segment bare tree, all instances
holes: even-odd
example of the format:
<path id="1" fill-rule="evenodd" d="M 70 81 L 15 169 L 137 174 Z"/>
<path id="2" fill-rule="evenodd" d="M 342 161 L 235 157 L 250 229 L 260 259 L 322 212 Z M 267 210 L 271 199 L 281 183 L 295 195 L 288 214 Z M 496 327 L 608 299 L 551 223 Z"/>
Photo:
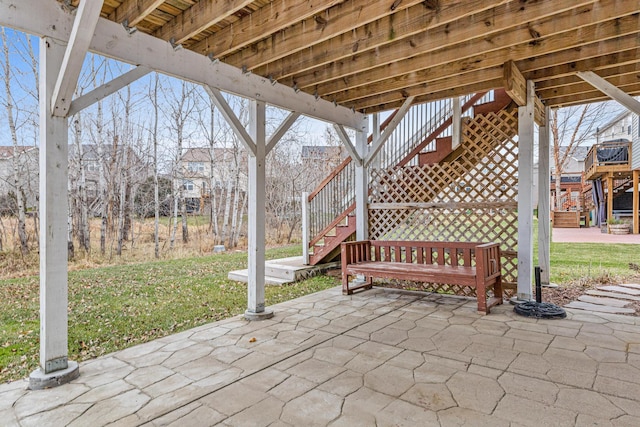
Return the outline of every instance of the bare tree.
<path id="1" fill-rule="evenodd" d="M 154 84 L 150 94 L 152 101 L 154 115 L 153 116 L 152 141 L 153 145 L 153 176 L 154 198 L 154 252 L 155 258 L 160 258 L 159 235 L 160 207 L 159 197 L 158 174 L 158 120 L 159 116 L 158 93 L 158 86 L 159 78 L 157 73 L 154 73 Z"/>
<path id="2" fill-rule="evenodd" d="M 13 184 L 17 205 L 18 231 L 21 253 L 26 256 L 29 251 L 26 229 L 26 213 L 22 183 L 22 179 L 19 166 L 19 144 L 14 113 L 14 104 L 11 86 L 11 65 L 8 42 L 4 28 L 0 28 L 0 33 L 3 46 L 3 56 L 4 86 L 6 95 L 5 102 L 5 107 L 7 114 L 7 119 L 13 146 Z"/>
<path id="3" fill-rule="evenodd" d="M 561 178 L 567 164 L 569 158 L 574 155 L 576 148 L 592 137 L 594 131 L 599 122 L 603 120 L 603 114 L 606 108 L 606 104 L 603 103 L 599 104 L 589 104 L 582 106 L 570 107 L 562 109 L 553 109 L 550 125 L 553 140 L 552 142 L 556 203 L 556 210 L 562 210 L 561 185 Z"/>
<path id="4" fill-rule="evenodd" d="M 184 244 L 189 241 L 187 218 L 187 208 L 184 196 L 184 185 L 183 180 L 184 174 L 181 168 L 181 161 L 187 131 L 188 133 L 187 125 L 195 108 L 195 86 L 182 80 L 180 93 L 176 94 L 172 86 L 165 87 L 168 97 L 170 120 L 170 128 L 176 138 L 177 146 L 175 154 L 173 171 L 174 193 L 173 226 L 170 239 L 170 247 L 173 248 L 177 229 L 178 208 L 180 207 L 182 230 L 182 240 Z"/>

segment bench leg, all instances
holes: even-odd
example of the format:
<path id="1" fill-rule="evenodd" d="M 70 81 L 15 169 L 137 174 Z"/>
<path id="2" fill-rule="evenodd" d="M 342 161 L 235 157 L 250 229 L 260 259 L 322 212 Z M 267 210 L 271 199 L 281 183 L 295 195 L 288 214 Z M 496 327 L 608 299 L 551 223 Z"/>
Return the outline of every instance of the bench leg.
<path id="1" fill-rule="evenodd" d="M 349 285 L 349 275 L 343 272 L 342 279 L 342 291 L 343 295 L 351 295 L 357 290 L 367 290 L 372 289 L 373 277 L 369 276 L 365 277 L 364 282 L 357 282 L 354 284 Z"/>
<path id="2" fill-rule="evenodd" d="M 343 295 L 351 295 L 353 292 L 353 290 L 349 289 L 349 276 L 346 272 L 342 272 L 342 291 Z"/>
<path id="3" fill-rule="evenodd" d="M 477 309 L 478 313 L 483 314 L 489 314 L 489 309 L 487 306 L 487 299 L 485 283 L 478 283 L 476 287 L 477 303 Z"/>
<path id="4" fill-rule="evenodd" d="M 498 302 L 495 304 L 498 305 L 503 304 L 503 292 L 501 276 L 500 276 L 496 278 L 496 281 L 493 288 L 494 292 L 494 297 L 498 299 Z"/>

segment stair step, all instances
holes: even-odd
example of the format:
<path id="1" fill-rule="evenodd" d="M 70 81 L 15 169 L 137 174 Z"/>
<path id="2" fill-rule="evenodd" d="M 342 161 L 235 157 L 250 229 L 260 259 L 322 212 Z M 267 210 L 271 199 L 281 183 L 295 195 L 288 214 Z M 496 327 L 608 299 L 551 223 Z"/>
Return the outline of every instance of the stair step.
<path id="1" fill-rule="evenodd" d="M 228 273 L 228 279 L 248 283 L 248 270 L 240 270 L 232 271 Z M 294 282 L 293 280 L 285 279 L 275 277 L 265 276 L 265 285 L 281 285 Z"/>
<path id="2" fill-rule="evenodd" d="M 314 266 L 304 264 L 303 256 L 292 257 L 273 260 L 269 260 L 265 262 L 265 284 L 270 285 L 281 285 L 294 282 L 299 281 L 319 273 L 328 269 L 337 267 L 340 264 L 336 262 L 330 263 L 326 263 Z M 232 271 L 228 275 L 228 279 L 244 282 L 248 282 L 248 269 Z"/>
<path id="3" fill-rule="evenodd" d="M 564 306 L 567 308 L 577 309 L 590 311 L 597 312 L 615 314 L 631 314 L 635 313 L 635 310 L 630 308 L 624 308 L 612 307 L 601 305 L 578 301 L 574 301 Z"/>
<path id="4" fill-rule="evenodd" d="M 628 306 L 632 302 L 627 300 L 621 300 L 613 298 L 585 295 L 578 297 L 578 300 L 584 302 L 612 307 L 617 307 L 619 308 Z"/>

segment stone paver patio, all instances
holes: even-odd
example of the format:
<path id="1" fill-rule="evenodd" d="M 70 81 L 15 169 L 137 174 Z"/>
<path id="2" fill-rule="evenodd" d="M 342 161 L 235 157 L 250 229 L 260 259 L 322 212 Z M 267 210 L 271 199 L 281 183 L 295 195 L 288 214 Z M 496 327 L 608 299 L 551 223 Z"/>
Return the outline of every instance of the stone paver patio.
<path id="1" fill-rule="evenodd" d="M 640 426 L 640 320 L 634 317 L 569 311 L 564 320 L 536 320 L 516 316 L 509 305 L 496 307 L 488 317 L 476 314 L 475 300 L 376 289 L 347 297 L 336 288 L 274 306 L 275 318 L 250 324 L 238 317 L 189 330 L 81 364 L 81 377 L 70 384 L 44 391 L 25 391 L 27 382 L 19 381 L 0 386 L 0 425 L 53 426 L 149 425 L 204 426 L 210 425 L 275 426 L 391 426 L 486 426 Z"/>

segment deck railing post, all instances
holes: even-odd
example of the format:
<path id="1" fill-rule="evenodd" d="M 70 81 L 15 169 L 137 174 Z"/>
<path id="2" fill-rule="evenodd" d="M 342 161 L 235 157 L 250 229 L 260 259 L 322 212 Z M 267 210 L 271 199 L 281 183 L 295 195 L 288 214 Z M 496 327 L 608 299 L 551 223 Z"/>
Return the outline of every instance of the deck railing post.
<path id="1" fill-rule="evenodd" d="M 309 264 L 309 239 L 310 235 L 309 230 L 309 216 L 310 206 L 308 198 L 310 193 L 306 192 L 303 192 L 301 198 L 301 203 L 302 217 L 301 221 L 302 233 L 303 259 L 304 264 L 307 265 Z"/>

